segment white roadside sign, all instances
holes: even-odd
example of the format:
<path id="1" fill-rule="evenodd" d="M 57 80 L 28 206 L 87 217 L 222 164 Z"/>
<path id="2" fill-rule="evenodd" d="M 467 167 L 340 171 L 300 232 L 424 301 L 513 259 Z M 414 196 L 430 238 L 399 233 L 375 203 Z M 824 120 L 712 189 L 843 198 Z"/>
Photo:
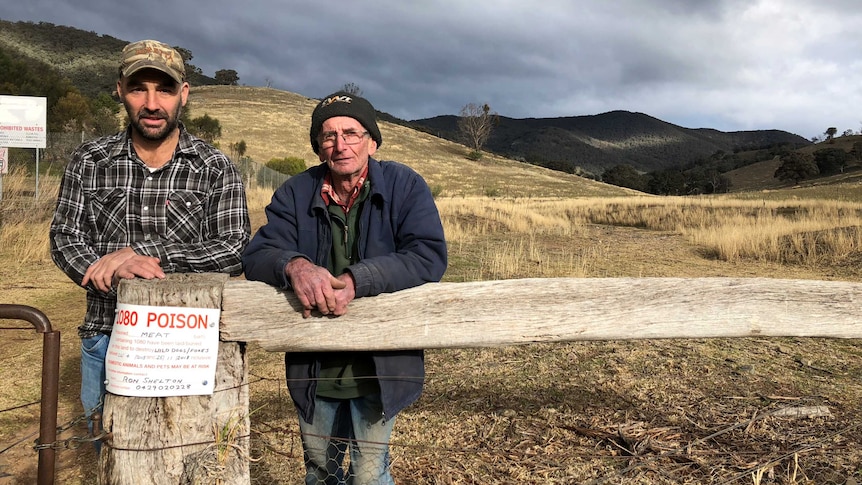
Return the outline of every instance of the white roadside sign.
<path id="1" fill-rule="evenodd" d="M 39 148 L 44 149 L 46 145 L 46 109 L 47 103 L 45 97 L 37 97 L 0 95 L 0 146 L 20 148 Z"/>

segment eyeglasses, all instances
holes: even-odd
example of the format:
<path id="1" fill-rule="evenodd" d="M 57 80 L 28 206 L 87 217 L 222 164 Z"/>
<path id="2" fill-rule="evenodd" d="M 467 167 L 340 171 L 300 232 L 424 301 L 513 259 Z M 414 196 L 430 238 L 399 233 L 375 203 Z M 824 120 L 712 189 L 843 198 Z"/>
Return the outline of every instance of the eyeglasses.
<path id="1" fill-rule="evenodd" d="M 367 131 L 363 132 L 347 131 L 340 135 L 343 141 L 345 145 L 357 145 L 365 136 L 369 134 Z M 320 138 L 320 146 L 323 148 L 328 148 L 333 146 L 336 144 L 336 140 L 339 135 L 337 132 L 330 131 L 322 134 Z"/>

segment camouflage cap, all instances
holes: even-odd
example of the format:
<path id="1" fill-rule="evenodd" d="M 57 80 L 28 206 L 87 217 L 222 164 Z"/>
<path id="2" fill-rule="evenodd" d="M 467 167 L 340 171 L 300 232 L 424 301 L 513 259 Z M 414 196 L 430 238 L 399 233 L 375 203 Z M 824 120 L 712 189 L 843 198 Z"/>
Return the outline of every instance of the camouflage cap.
<path id="1" fill-rule="evenodd" d="M 161 42 L 153 40 L 142 40 L 128 44 L 123 50 L 120 65 L 120 77 L 128 77 L 142 69 L 149 68 L 156 69 L 167 74 L 178 83 L 182 83 L 185 79 L 185 73 L 184 62 L 180 54 L 170 46 Z"/>

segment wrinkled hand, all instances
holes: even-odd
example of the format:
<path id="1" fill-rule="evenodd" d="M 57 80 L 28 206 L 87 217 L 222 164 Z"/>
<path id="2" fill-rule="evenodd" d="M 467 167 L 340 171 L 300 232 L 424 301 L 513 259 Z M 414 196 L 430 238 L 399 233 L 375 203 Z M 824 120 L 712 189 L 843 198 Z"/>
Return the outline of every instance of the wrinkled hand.
<path id="1" fill-rule="evenodd" d="M 336 316 L 340 316 L 346 314 L 348 305 L 355 297 L 355 281 L 350 273 L 344 273 L 336 278 L 344 284 L 343 288 L 337 289 L 334 290 L 336 301 L 336 307 L 333 313 Z"/>
<path id="2" fill-rule="evenodd" d="M 82 286 L 86 286 L 90 281 L 99 291 L 107 292 L 122 279 L 130 279 L 136 277 L 148 279 L 166 277 L 158 258 L 136 254 L 131 248 L 127 247 L 103 256 L 88 268 L 82 280 Z"/>
<path id="3" fill-rule="evenodd" d="M 354 297 L 354 287 L 352 279 L 349 275 L 342 275 L 336 279 L 326 268 L 318 266 L 303 258 L 294 258 L 285 266 L 285 271 L 290 279 L 293 289 L 303 308 L 303 317 L 307 318 L 315 308 L 323 314 L 338 316 L 345 314 L 347 310 L 347 305 Z"/>

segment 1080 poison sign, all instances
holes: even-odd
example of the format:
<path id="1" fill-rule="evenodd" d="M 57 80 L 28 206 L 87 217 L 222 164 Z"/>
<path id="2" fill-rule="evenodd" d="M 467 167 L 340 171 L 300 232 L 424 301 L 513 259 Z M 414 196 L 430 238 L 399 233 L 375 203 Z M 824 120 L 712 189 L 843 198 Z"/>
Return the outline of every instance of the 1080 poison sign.
<path id="1" fill-rule="evenodd" d="M 207 395 L 213 393 L 218 350 L 218 326 L 220 314 L 220 309 L 150 306 L 118 303 L 115 319 L 106 358 L 106 388 L 111 393 L 124 396 L 157 397 L 199 395 Z"/>

